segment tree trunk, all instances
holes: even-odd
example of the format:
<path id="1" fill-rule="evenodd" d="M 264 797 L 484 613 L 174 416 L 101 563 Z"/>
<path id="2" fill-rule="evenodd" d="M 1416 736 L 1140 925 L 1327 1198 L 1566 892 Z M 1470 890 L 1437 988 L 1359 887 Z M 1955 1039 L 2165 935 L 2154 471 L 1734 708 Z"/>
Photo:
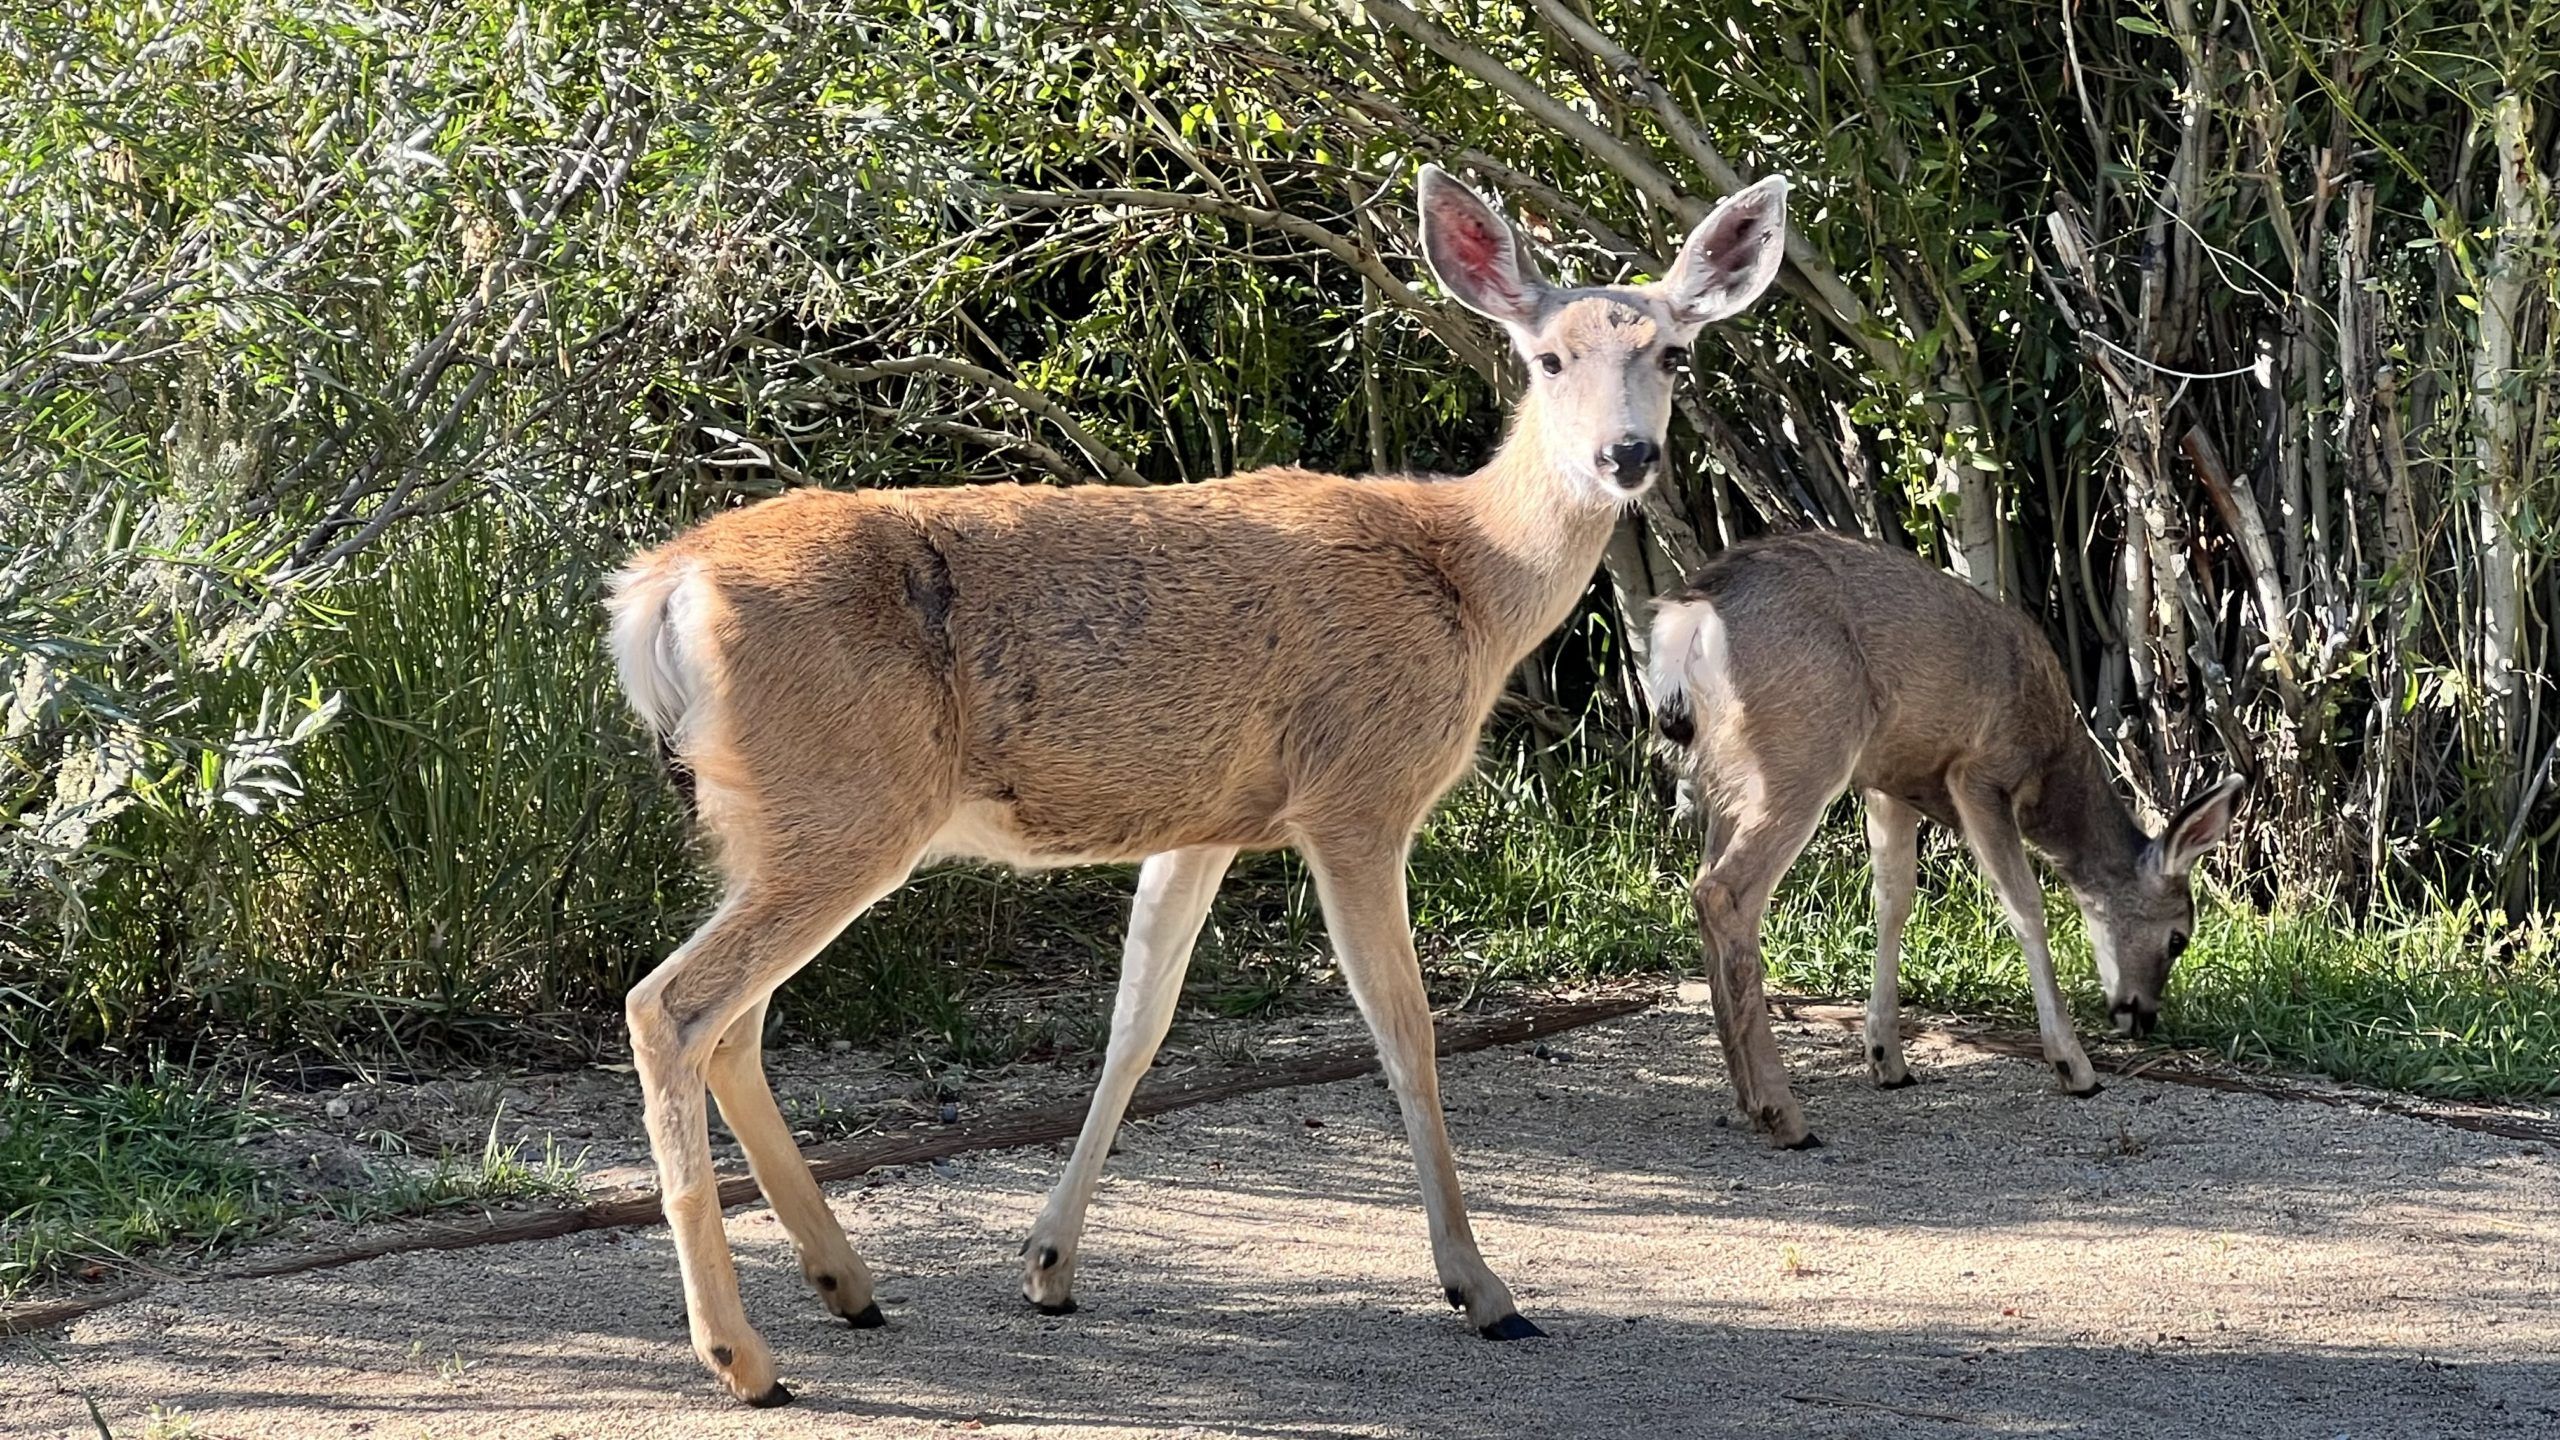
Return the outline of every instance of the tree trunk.
<path id="1" fill-rule="evenodd" d="M 2531 154 L 2531 112 L 2524 96 L 2511 90 L 2499 96 L 2492 113 L 2493 152 L 2498 171 L 2495 220 L 2498 230 L 2483 275 L 2472 387 L 2475 427 L 2475 537 L 2481 592 L 2476 643 L 2477 681 L 2487 699 L 2489 758 L 2498 796 L 2511 796 L 2521 761 L 2519 663 L 2524 625 L 2522 559 L 2514 526 L 2521 509 L 2522 416 L 2514 364 L 2519 324 L 2534 269 L 2534 248 L 2548 240 L 2540 228 L 2542 178 Z"/>

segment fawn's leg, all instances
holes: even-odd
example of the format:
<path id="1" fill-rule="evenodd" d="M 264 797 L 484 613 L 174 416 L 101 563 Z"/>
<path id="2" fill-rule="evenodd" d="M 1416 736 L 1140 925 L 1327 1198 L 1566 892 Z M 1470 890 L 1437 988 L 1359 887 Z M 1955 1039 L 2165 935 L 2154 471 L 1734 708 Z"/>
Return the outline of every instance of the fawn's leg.
<path id="1" fill-rule="evenodd" d="M 1073 1312 L 1072 1286 L 1080 1235 L 1115 1134 L 1136 1087 L 1150 1065 L 1170 1025 L 1190 956 L 1218 885 L 1237 851 L 1211 846 L 1150 856 L 1140 870 L 1103 1068 L 1075 1149 L 1024 1245 L 1023 1295 L 1037 1308 L 1054 1315 Z"/>
<path id="2" fill-rule="evenodd" d="M 761 1064 L 761 1038 L 768 1002 L 760 1000 L 736 1020 L 712 1050 L 707 1069 L 708 1086 L 726 1124 L 741 1146 L 760 1189 L 792 1239 L 804 1276 L 826 1307 L 858 1328 L 874 1328 L 886 1322 L 873 1298 L 873 1277 L 826 1203 L 777 1106 Z"/>
<path id="3" fill-rule="evenodd" d="M 1864 1035 L 1870 1072 L 1881 1087 L 1897 1088 L 1914 1083 L 1905 1062 L 1899 1027 L 1898 980 L 1902 933 L 1914 902 L 1919 811 L 1880 791 L 1865 793 L 1866 832 L 1871 851 L 1877 934 L 1877 953 L 1872 992 L 1865 1012 Z"/>
<path id="4" fill-rule="evenodd" d="M 1486 1266 L 1466 1215 L 1437 1088 L 1433 1021 L 1413 945 L 1405 883 L 1407 835 L 1304 843 L 1342 973 L 1375 1038 L 1387 1078 L 1395 1094 L 1416 1160 L 1438 1278 L 1447 1298 L 1488 1339 L 1508 1340 L 1544 1334 L 1519 1314 L 1509 1288 Z"/>
<path id="5" fill-rule="evenodd" d="M 1760 937 L 1761 922 L 1774 888 L 1814 832 L 1827 796 L 1811 802 L 1756 814 L 1737 825 L 1729 843 L 1701 872 L 1692 890 L 1726 1059 L 1740 1109 L 1782 1148 L 1809 1148 L 1820 1143 L 1807 1127 L 1789 1084 L 1768 1019 Z"/>
<path id="6" fill-rule="evenodd" d="M 2020 940 L 2030 972 L 2043 1051 L 2067 1094 L 2091 1096 L 2101 1088 L 2074 1030 L 2056 978 L 2047 943 L 2041 888 L 2025 850 L 2007 797 L 1991 787 L 1960 782 L 1950 787 L 1965 835 Z"/>

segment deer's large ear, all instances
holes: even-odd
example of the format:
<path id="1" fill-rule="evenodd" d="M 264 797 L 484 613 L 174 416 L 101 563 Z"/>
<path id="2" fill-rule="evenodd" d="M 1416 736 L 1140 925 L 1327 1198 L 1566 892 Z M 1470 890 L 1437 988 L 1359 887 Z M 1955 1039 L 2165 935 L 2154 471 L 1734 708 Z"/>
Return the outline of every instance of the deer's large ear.
<path id="1" fill-rule="evenodd" d="M 1419 175 L 1417 193 L 1422 247 L 1429 266 L 1445 290 L 1472 310 L 1510 326 L 1533 327 L 1546 287 L 1509 224 L 1476 193 L 1435 165 L 1425 165 Z"/>
<path id="2" fill-rule="evenodd" d="M 2163 873 L 2182 876 L 2190 870 L 2198 858 L 2223 841 L 2235 816 L 2239 798 L 2245 786 L 2244 776 L 2229 774 L 2178 812 L 2158 843 L 2159 862 Z"/>
<path id="3" fill-rule="evenodd" d="M 1689 235 L 1669 273 L 1661 283 L 1661 294 L 1680 323 L 1701 326 L 1734 315 L 1751 305 L 1773 280 L 1784 256 L 1786 179 L 1772 175 L 1732 195 L 1718 205 Z"/>

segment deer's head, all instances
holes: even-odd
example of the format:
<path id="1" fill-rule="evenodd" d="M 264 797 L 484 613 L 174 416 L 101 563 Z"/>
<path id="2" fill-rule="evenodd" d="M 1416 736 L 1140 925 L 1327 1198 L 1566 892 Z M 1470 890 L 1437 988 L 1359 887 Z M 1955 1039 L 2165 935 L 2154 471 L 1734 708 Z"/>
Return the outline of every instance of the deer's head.
<path id="1" fill-rule="evenodd" d="M 1418 184 L 1422 246 L 1432 271 L 1452 297 L 1503 326 L 1529 373 L 1513 444 L 1529 444 L 1555 472 L 1591 501 L 1616 506 L 1634 499 L 1658 473 L 1676 384 L 1701 329 L 1748 307 L 1773 280 L 1783 256 L 1787 183 L 1769 176 L 1723 201 L 1689 234 L 1667 275 L 1649 285 L 1560 289 L 1545 282 L 1509 224 L 1472 190 L 1435 166 L 1424 166 Z"/>
<path id="2" fill-rule="evenodd" d="M 2240 775 L 2227 775 L 2181 810 L 2164 831 L 2138 848 L 2128 873 L 2110 876 L 2079 897 L 2090 931 L 2096 962 L 2117 1033 L 2138 1036 L 2149 1034 L 2156 1023 L 2170 971 L 2192 937 L 2196 921 L 2190 874 L 2197 859 L 2224 840 L 2245 782 Z"/>

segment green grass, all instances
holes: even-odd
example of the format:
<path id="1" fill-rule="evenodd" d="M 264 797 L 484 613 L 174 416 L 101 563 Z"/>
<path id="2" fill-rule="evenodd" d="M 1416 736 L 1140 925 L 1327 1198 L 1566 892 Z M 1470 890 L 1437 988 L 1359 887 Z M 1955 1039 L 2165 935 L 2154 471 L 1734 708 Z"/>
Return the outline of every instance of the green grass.
<path id="1" fill-rule="evenodd" d="M 0 1296 L 96 1261 L 151 1251 L 196 1252 L 252 1233 L 269 1222 L 273 1185 L 245 1158 L 240 1145 L 261 1122 L 232 1091 L 166 1066 L 134 1078 L 48 1083 L 21 1081 L 0 1089 Z"/>
<path id="2" fill-rule="evenodd" d="M 514 1199 L 571 1200 L 577 1192 L 578 1163 L 547 1144 L 539 1157 L 498 1141 L 495 1124 L 480 1151 L 442 1153 L 426 1168 L 385 1163 L 365 1186 L 294 1201 L 256 1161 L 246 1143 L 274 1123 L 242 1090 L 163 1063 L 129 1079 L 92 1074 L 42 1083 L 22 1080 L 0 1090 L 0 1299 L 42 1282 L 144 1257 L 179 1261 L 234 1245 L 307 1215 L 368 1222 Z"/>
<path id="3" fill-rule="evenodd" d="M 406 1167 L 378 1172 L 377 1183 L 321 1197 L 316 1208 L 338 1219 L 355 1222 L 411 1217 L 463 1206 L 526 1199 L 566 1202 L 577 1199 L 581 1157 L 563 1157 L 554 1141 L 546 1140 L 540 1156 L 528 1159 L 521 1144 L 502 1144 L 498 1137 L 500 1115 L 493 1115 L 489 1134 L 478 1153 L 442 1151 L 424 1173 Z"/>

